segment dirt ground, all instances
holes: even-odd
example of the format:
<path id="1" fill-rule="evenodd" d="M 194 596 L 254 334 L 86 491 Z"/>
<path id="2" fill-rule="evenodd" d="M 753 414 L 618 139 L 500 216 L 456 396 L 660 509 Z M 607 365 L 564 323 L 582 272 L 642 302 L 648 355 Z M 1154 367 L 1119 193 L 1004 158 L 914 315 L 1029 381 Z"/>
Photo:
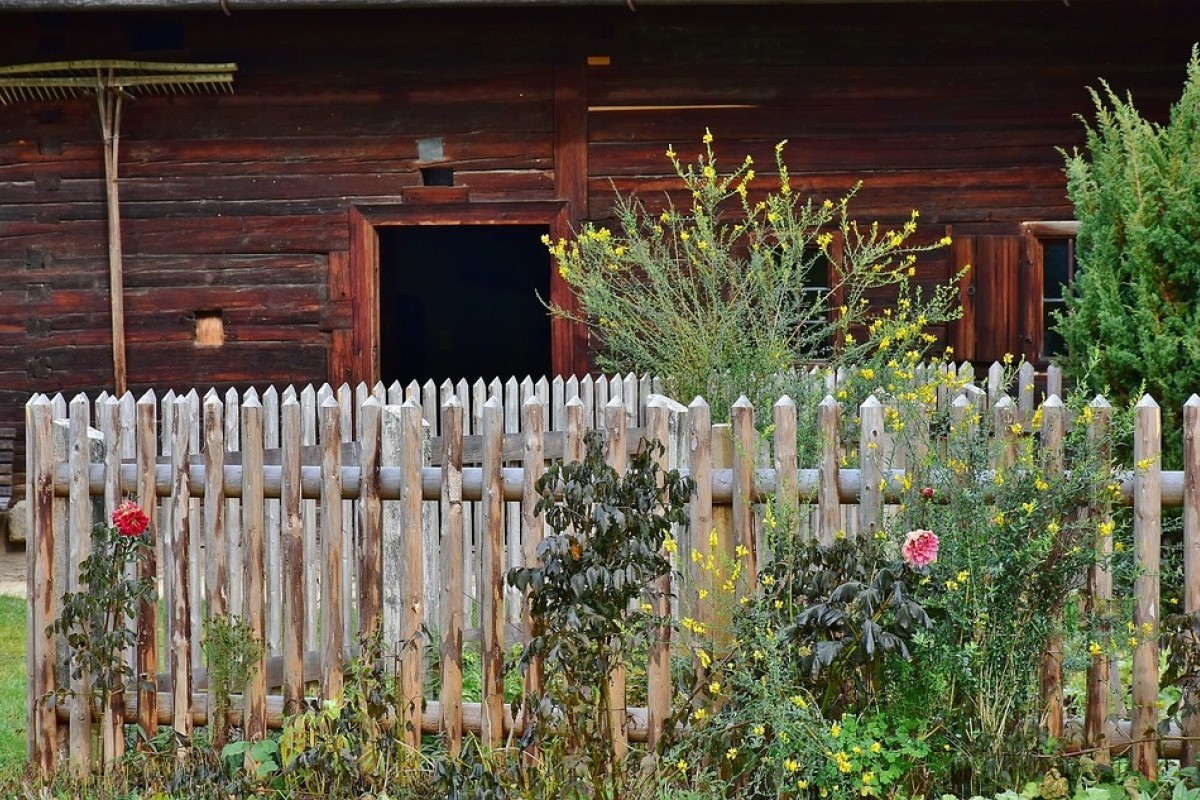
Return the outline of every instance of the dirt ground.
<path id="1" fill-rule="evenodd" d="M 27 597 L 26 577 L 26 555 L 23 548 L 17 548 L 7 547 L 0 543 L 0 596 Z"/>

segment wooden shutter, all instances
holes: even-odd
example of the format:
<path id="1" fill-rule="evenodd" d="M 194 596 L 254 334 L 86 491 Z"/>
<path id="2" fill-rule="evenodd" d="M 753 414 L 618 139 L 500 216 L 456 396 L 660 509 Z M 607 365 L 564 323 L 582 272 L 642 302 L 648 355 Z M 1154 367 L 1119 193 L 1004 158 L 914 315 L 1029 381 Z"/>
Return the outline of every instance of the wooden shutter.
<path id="1" fill-rule="evenodd" d="M 1005 353 L 1021 353 L 1023 349 L 1020 342 L 1018 282 L 1022 237 L 1018 235 L 953 235 L 954 268 L 958 271 L 969 264 L 970 270 L 961 281 L 963 317 L 955 327 L 954 342 L 956 360 L 969 360 L 986 363 L 1001 359 Z"/>

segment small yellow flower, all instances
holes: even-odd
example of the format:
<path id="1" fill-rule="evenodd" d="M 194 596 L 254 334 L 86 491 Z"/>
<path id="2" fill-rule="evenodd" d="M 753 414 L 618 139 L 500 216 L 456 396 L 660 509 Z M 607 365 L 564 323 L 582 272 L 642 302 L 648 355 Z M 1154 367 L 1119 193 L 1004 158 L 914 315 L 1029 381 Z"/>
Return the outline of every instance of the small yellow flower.
<path id="1" fill-rule="evenodd" d="M 831 726 L 830 731 L 832 738 L 839 738 L 841 731 L 841 725 L 835 722 Z"/>
<path id="2" fill-rule="evenodd" d="M 663 549 L 668 553 L 674 554 L 677 549 L 677 543 L 673 537 L 665 537 L 663 544 Z"/>
<path id="3" fill-rule="evenodd" d="M 649 603 L 641 603 L 641 609 L 643 613 L 651 613 L 653 610 L 653 606 Z"/>
<path id="4" fill-rule="evenodd" d="M 752 734 L 756 736 L 763 736 L 765 733 L 765 726 L 760 724 L 752 727 Z"/>
<path id="5" fill-rule="evenodd" d="M 712 143 L 714 139 L 710 131 L 707 128 L 704 135 L 702 138 L 702 142 L 707 145 Z"/>
<path id="6" fill-rule="evenodd" d="M 798 707 L 802 709 L 807 708 L 807 703 L 804 697 L 800 694 L 796 694 L 790 698 L 792 703 Z"/>
<path id="7" fill-rule="evenodd" d="M 1103 654 L 1103 649 L 1101 645 L 1097 642 L 1094 641 L 1090 643 L 1088 650 L 1091 656 L 1099 656 Z"/>
<path id="8" fill-rule="evenodd" d="M 1037 491 L 1042 492 L 1046 491 L 1049 487 L 1049 484 L 1039 475 L 1035 480 L 1034 486 Z"/>
<path id="9" fill-rule="evenodd" d="M 726 752 L 725 757 L 728 760 L 733 761 L 737 756 L 738 752 L 738 748 L 734 747 L 730 747 Z"/>
<path id="10" fill-rule="evenodd" d="M 712 658 L 708 652 L 702 648 L 697 650 L 697 660 L 701 663 L 702 668 L 707 669 L 711 666 Z"/>
<path id="11" fill-rule="evenodd" d="M 869 748 L 871 752 L 876 754 L 880 753 L 882 749 L 882 745 L 878 742 L 872 742 Z"/>
<path id="12" fill-rule="evenodd" d="M 715 695 L 719 695 L 722 687 L 719 681 L 714 681 L 709 684 L 708 689 L 710 694 Z"/>
<path id="13" fill-rule="evenodd" d="M 688 762 L 682 758 L 676 762 L 676 767 L 681 773 L 686 774 L 688 769 Z"/>
<path id="14" fill-rule="evenodd" d="M 699 721 L 706 719 L 708 715 L 706 709 L 702 708 L 699 708 L 694 711 L 692 716 L 694 720 Z"/>
<path id="15" fill-rule="evenodd" d="M 762 584 L 767 587 L 769 587 L 773 585 L 775 581 L 774 577 L 770 574 L 764 574 L 761 579 Z"/>
<path id="16" fill-rule="evenodd" d="M 1119 553 L 1125 551 L 1125 543 L 1120 541 L 1116 541 L 1113 545 L 1113 550 Z"/>
<path id="17" fill-rule="evenodd" d="M 799 769 L 799 763 L 795 759 L 787 758 L 784 762 L 784 770 L 789 773 L 796 773 Z"/>

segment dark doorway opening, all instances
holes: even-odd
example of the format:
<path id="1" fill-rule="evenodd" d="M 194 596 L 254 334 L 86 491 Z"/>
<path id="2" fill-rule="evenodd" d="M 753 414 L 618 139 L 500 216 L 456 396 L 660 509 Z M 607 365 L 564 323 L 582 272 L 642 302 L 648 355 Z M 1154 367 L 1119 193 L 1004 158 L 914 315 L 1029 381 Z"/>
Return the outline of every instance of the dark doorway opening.
<path id="1" fill-rule="evenodd" d="M 551 319 L 538 297 L 549 298 L 551 263 L 541 237 L 549 232 L 549 225 L 400 225 L 379 228 L 380 376 L 384 383 L 468 378 L 543 376 L 551 373 Z"/>

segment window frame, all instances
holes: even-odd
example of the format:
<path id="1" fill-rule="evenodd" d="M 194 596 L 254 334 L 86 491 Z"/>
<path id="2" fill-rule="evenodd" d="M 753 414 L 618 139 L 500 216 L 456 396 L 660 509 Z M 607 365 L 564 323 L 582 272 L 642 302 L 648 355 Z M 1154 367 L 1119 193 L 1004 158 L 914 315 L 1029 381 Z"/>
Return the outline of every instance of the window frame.
<path id="1" fill-rule="evenodd" d="M 1044 304 L 1045 282 L 1044 241 L 1069 239 L 1073 243 L 1078 236 L 1079 222 L 1072 220 L 1057 221 L 1034 221 L 1021 223 L 1022 247 L 1019 308 L 1019 325 L 1023 354 L 1026 360 L 1040 367 L 1049 364 L 1053 356 L 1045 352 Z M 1069 280 L 1073 282 L 1075 271 L 1075 260 L 1073 256 Z"/>

